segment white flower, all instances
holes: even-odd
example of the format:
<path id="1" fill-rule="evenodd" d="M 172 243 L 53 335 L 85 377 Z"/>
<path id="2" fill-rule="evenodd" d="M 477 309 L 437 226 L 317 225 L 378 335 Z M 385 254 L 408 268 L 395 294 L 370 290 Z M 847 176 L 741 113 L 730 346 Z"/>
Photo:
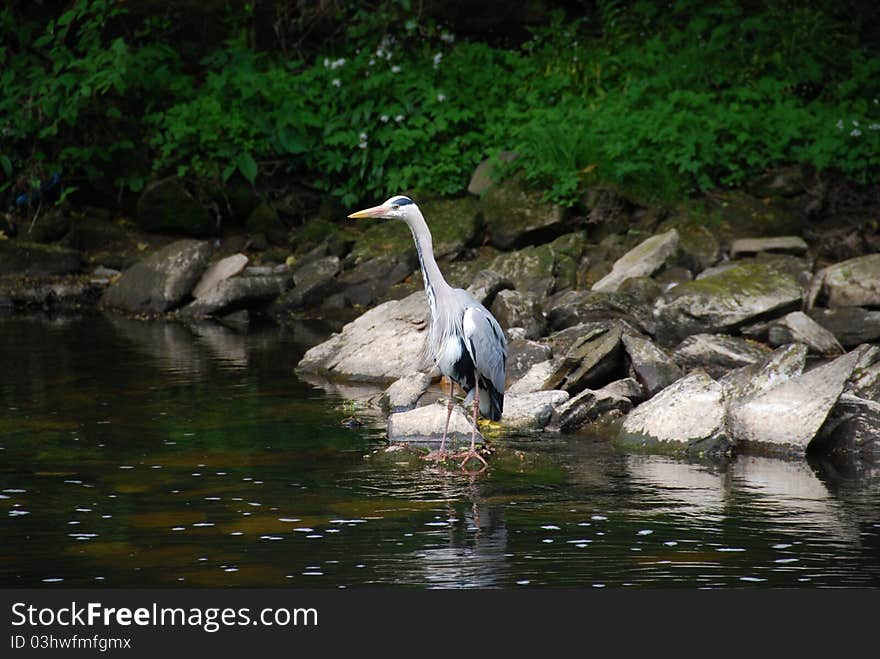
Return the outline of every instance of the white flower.
<path id="1" fill-rule="evenodd" d="M 852 124 L 854 127 L 858 127 L 859 126 L 859 122 L 856 120 L 854 120 L 853 119 Z"/>
<path id="2" fill-rule="evenodd" d="M 870 130 L 875 131 L 880 130 L 880 123 L 873 123 L 868 126 L 869 131 Z"/>
<path id="3" fill-rule="evenodd" d="M 331 65 L 330 64 L 329 58 L 324 58 L 323 64 L 325 68 L 327 68 Z"/>
<path id="4" fill-rule="evenodd" d="M 368 144 L 366 141 L 358 143 L 358 147 L 361 149 L 366 149 L 368 145 Z"/>
<path id="5" fill-rule="evenodd" d="M 850 132 L 850 136 L 854 137 L 858 137 L 862 134 L 861 130 L 855 128 Z"/>
<path id="6" fill-rule="evenodd" d="M 384 114 L 380 116 L 380 120 L 384 123 L 387 123 L 389 120 L 389 116 L 385 114 Z"/>
<path id="7" fill-rule="evenodd" d="M 441 41 L 448 43 L 453 43 L 456 37 L 451 33 L 444 30 L 440 36 Z"/>
<path id="8" fill-rule="evenodd" d="M 440 102 L 444 102 L 446 99 L 446 95 L 442 93 L 441 93 L 437 95 L 437 101 Z"/>
<path id="9" fill-rule="evenodd" d="M 332 62 L 330 65 L 331 70 L 334 70 L 344 65 L 346 61 L 346 59 L 345 58 L 341 58 Z"/>
<path id="10" fill-rule="evenodd" d="M 337 87 L 341 87 L 341 83 L 340 79 L 336 78 L 331 81 L 332 86 Z"/>
<path id="11" fill-rule="evenodd" d="M 362 142 L 366 142 L 368 137 L 368 136 L 365 132 L 361 132 L 359 136 L 359 140 Z"/>
<path id="12" fill-rule="evenodd" d="M 391 67 L 392 74 L 393 73 L 399 73 L 401 69 L 401 67 L 397 65 L 395 65 Z"/>
<path id="13" fill-rule="evenodd" d="M 399 114 L 395 116 L 394 120 L 399 123 L 403 121 L 404 121 L 405 117 L 404 115 L 400 114 Z"/>
<path id="14" fill-rule="evenodd" d="M 835 125 L 838 130 L 843 130 L 843 120 L 841 119 L 839 119 L 837 123 Z"/>
<path id="15" fill-rule="evenodd" d="M 375 64 L 375 59 L 371 57 L 368 63 L 369 66 L 374 66 Z"/>
<path id="16" fill-rule="evenodd" d="M 433 56 L 433 68 L 436 69 L 438 68 L 441 61 L 443 57 L 443 55 L 440 51 Z"/>

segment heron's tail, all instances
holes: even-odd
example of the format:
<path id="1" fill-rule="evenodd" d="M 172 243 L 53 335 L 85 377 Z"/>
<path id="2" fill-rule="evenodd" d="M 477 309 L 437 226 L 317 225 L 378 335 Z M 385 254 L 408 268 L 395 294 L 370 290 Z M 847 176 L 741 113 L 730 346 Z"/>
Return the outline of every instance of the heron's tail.
<path id="1" fill-rule="evenodd" d="M 489 382 L 485 380 L 481 380 L 480 399 L 480 411 L 483 416 L 493 421 L 499 421 L 502 416 L 503 409 L 504 393 L 499 391 Z"/>

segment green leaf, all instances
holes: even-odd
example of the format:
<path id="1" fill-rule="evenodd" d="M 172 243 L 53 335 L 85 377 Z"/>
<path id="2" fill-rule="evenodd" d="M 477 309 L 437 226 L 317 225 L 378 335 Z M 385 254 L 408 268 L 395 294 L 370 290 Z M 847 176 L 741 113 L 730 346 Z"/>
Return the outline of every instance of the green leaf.
<path id="1" fill-rule="evenodd" d="M 236 163 L 240 172 L 249 182 L 253 183 L 258 173 L 258 166 L 252 155 L 248 152 L 243 152 L 236 158 Z"/>
<path id="2" fill-rule="evenodd" d="M 0 154 L 0 165 L 3 169 L 7 177 L 11 177 L 13 168 L 11 160 L 5 155 Z"/>

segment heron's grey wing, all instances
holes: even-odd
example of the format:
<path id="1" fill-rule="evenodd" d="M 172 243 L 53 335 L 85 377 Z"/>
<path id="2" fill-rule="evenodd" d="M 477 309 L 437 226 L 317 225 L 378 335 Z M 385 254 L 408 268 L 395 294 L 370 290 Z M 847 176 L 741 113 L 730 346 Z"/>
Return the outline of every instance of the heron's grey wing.
<path id="1" fill-rule="evenodd" d="M 507 355 L 507 346 L 504 334 L 494 317 L 479 303 L 474 302 L 465 309 L 463 316 L 462 326 L 466 347 L 476 368 L 482 376 L 489 380 L 499 393 L 503 393 L 505 388 L 505 378 Z"/>

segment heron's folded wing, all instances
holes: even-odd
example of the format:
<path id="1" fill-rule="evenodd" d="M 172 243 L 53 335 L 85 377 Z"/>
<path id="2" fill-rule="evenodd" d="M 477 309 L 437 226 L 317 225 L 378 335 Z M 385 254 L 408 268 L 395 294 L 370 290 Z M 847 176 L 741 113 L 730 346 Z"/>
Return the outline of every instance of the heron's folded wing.
<path id="1" fill-rule="evenodd" d="M 506 339 L 503 332 L 495 319 L 482 305 L 467 307 L 464 312 L 462 324 L 466 347 L 476 368 L 482 376 L 489 380 L 498 392 L 504 392 L 507 355 Z"/>

